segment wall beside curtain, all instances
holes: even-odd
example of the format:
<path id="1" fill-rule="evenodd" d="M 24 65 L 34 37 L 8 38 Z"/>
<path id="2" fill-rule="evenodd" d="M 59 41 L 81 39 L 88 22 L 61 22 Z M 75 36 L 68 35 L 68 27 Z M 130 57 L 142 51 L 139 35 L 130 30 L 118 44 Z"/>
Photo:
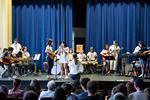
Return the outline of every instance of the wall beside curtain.
<path id="1" fill-rule="evenodd" d="M 9 46 L 10 46 L 11 42 L 11 38 L 12 30 L 11 31 L 12 27 L 12 0 L 0 0 L 0 40 L 1 40 L 0 44 L 0 48 L 5 48 Z"/>
<path id="2" fill-rule="evenodd" d="M 17 37 L 18 38 L 20 43 L 23 45 L 27 46 L 31 55 L 35 54 L 36 53 L 41 53 L 41 60 L 38 62 L 42 62 L 39 64 L 42 65 L 42 63 L 45 59 L 45 51 L 46 43 L 49 38 L 52 38 L 53 40 L 53 47 L 54 49 L 58 48 L 60 42 L 62 41 L 66 41 L 67 44 L 71 49 L 72 45 L 72 0 L 26 0 L 15 0 L 13 1 L 12 12 L 12 39 L 16 38 Z"/>
<path id="3" fill-rule="evenodd" d="M 86 50 L 87 52 L 92 45 L 96 50 L 98 54 L 104 47 L 105 43 L 107 43 L 111 45 L 113 40 L 117 40 L 119 45 L 119 46 L 124 48 L 122 52 L 132 52 L 136 46 L 138 40 L 139 41 L 144 41 L 148 47 L 149 45 L 150 47 L 150 3 L 148 2 L 141 1 L 139 0 L 134 2 L 133 0 L 132 2 L 129 0 L 116 0 L 118 1 L 113 0 L 107 1 L 109 0 L 100 1 L 102 0 L 88 0 L 87 3 L 86 30 Z M 99 54 L 99 58 L 100 60 L 100 56 Z"/>

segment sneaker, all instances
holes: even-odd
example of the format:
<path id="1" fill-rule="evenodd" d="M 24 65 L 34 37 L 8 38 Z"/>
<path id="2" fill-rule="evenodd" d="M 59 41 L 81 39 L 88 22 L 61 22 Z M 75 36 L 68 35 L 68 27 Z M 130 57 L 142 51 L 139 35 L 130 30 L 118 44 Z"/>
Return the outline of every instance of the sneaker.
<path id="1" fill-rule="evenodd" d="M 65 75 L 65 79 L 68 79 L 70 77 L 66 76 Z"/>

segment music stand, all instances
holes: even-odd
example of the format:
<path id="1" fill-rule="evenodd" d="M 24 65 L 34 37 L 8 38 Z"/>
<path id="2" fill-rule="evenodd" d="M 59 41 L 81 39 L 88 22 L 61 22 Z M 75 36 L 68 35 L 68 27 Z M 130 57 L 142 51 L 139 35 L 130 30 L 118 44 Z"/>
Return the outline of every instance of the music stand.
<path id="1" fill-rule="evenodd" d="M 37 72 L 37 64 L 40 59 L 41 54 L 35 54 L 33 58 L 34 63 L 35 61 L 36 66 L 35 73 Z"/>
<path id="2" fill-rule="evenodd" d="M 108 60 L 109 68 L 110 66 L 110 60 L 115 60 L 115 57 L 110 55 L 111 56 L 104 56 L 105 60 Z M 110 71 L 109 70 L 109 72 L 110 72 Z"/>

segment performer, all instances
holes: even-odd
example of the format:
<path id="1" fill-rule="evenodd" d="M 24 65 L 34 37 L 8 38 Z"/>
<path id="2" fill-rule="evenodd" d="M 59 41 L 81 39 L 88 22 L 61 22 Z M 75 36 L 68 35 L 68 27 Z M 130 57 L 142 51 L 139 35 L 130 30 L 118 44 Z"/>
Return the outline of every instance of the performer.
<path id="1" fill-rule="evenodd" d="M 12 54 L 15 55 L 20 51 L 21 51 L 21 45 L 22 44 L 18 43 L 18 39 L 17 38 L 13 41 L 15 42 L 10 46 L 14 49 Z"/>
<path id="2" fill-rule="evenodd" d="M 87 73 L 88 70 L 87 67 L 86 55 L 83 51 L 82 49 L 79 54 L 77 54 L 78 61 L 82 64 L 86 73 Z"/>
<path id="3" fill-rule="evenodd" d="M 47 78 L 50 79 L 51 79 L 50 74 L 51 76 L 51 70 L 53 66 L 54 62 L 54 58 L 55 54 L 53 51 L 52 44 L 52 39 L 49 39 L 47 43 L 46 49 L 45 52 L 47 55 L 48 69 L 48 73 Z"/>
<path id="4" fill-rule="evenodd" d="M 138 76 L 140 77 L 144 77 L 145 71 L 147 60 L 147 58 L 145 54 L 145 51 L 147 51 L 147 47 L 146 49 L 144 42 L 143 43 L 142 41 L 138 43 L 138 45 L 135 49 L 133 53 L 134 54 L 138 55 L 139 57 L 139 61 L 138 61 L 140 65 L 141 71 L 141 75 Z"/>
<path id="5" fill-rule="evenodd" d="M 80 67 L 83 67 L 81 63 L 79 62 L 77 58 L 77 54 L 73 54 L 73 60 L 68 63 L 68 65 L 70 69 L 70 76 L 72 80 L 80 80 Z"/>
<path id="6" fill-rule="evenodd" d="M 66 44 L 65 42 L 61 42 L 60 45 L 59 50 L 58 48 L 58 53 L 60 60 L 59 58 L 59 62 L 61 67 L 61 74 L 59 78 L 63 78 L 63 75 L 65 75 L 65 79 L 66 79 L 70 78 L 68 76 L 68 70 L 67 65 L 68 61 L 67 56 L 68 58 L 69 49 Z"/>
<path id="7" fill-rule="evenodd" d="M 68 56 L 68 63 L 73 60 L 73 50 L 70 48 Z"/>
<path id="8" fill-rule="evenodd" d="M 13 78 L 14 72 L 14 66 L 12 64 L 13 58 L 12 51 L 13 53 L 13 48 L 11 47 L 9 47 L 7 51 L 6 49 L 4 53 L 3 51 L 2 58 L 2 62 L 4 66 L 4 70 L 1 75 L 3 76 L 1 77 L 6 77 L 6 72 L 8 71 L 11 77 L 12 78 Z"/>
<path id="9" fill-rule="evenodd" d="M 35 70 L 35 67 L 33 63 L 29 62 L 30 58 L 30 53 L 29 55 L 28 49 L 25 45 L 23 48 L 22 46 L 22 58 L 25 60 L 23 62 L 25 66 L 25 77 L 27 74 L 29 68 L 30 71 L 32 75 Z"/>
<path id="10" fill-rule="evenodd" d="M 98 64 L 97 59 L 97 53 L 95 52 L 93 47 L 90 47 L 90 51 L 87 53 L 87 57 L 88 63 L 89 64 L 88 69 L 89 73 L 92 73 L 90 72 L 94 73 L 95 72 L 95 68 L 97 65 Z"/>
<path id="11" fill-rule="evenodd" d="M 102 55 L 103 68 L 103 72 L 105 75 L 109 74 L 110 70 L 109 72 L 109 64 L 107 60 L 105 60 L 105 57 L 110 55 L 109 46 L 108 44 L 105 44 L 105 48 L 100 52 L 100 55 Z"/>
<path id="12" fill-rule="evenodd" d="M 120 47 L 118 45 L 117 41 L 113 41 L 113 45 L 110 46 L 109 49 L 111 55 L 114 56 L 115 60 L 111 60 L 110 63 L 110 71 L 115 72 L 116 72 L 117 68 L 118 59 L 118 55 L 120 51 Z"/>

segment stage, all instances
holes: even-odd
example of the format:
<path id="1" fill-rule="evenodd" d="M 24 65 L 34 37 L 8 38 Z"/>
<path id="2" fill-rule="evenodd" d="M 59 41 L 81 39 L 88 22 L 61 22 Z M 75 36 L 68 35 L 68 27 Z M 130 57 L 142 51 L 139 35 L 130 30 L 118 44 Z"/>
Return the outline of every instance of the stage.
<path id="1" fill-rule="evenodd" d="M 81 78 L 87 77 L 98 82 L 99 84 L 99 88 L 100 90 L 104 90 L 108 91 L 112 89 L 112 87 L 113 87 L 120 83 L 125 83 L 133 78 L 131 77 L 121 76 L 115 75 L 113 74 L 108 76 L 104 76 L 100 74 L 90 74 L 86 75 L 85 74 L 81 75 Z M 46 87 L 46 83 L 47 85 L 48 79 L 46 77 L 46 73 L 41 73 L 43 74 L 36 76 L 38 75 L 32 75 L 17 77 L 22 80 L 22 86 L 20 87 L 24 88 L 24 87 L 29 85 L 31 81 L 31 80 L 36 79 L 38 79 L 40 81 L 42 89 L 45 89 Z M 10 89 L 12 86 L 12 79 L 8 78 L 3 78 L 5 79 L 0 79 L 0 85 L 5 84 L 9 86 Z M 69 79 L 57 79 L 59 80 L 55 80 L 58 86 L 60 86 L 62 83 L 67 82 L 71 82 L 71 80 Z M 150 83 L 150 79 L 146 79 L 144 80 L 145 82 L 145 86 L 148 87 Z M 52 77 L 54 77 L 53 75 Z"/>

